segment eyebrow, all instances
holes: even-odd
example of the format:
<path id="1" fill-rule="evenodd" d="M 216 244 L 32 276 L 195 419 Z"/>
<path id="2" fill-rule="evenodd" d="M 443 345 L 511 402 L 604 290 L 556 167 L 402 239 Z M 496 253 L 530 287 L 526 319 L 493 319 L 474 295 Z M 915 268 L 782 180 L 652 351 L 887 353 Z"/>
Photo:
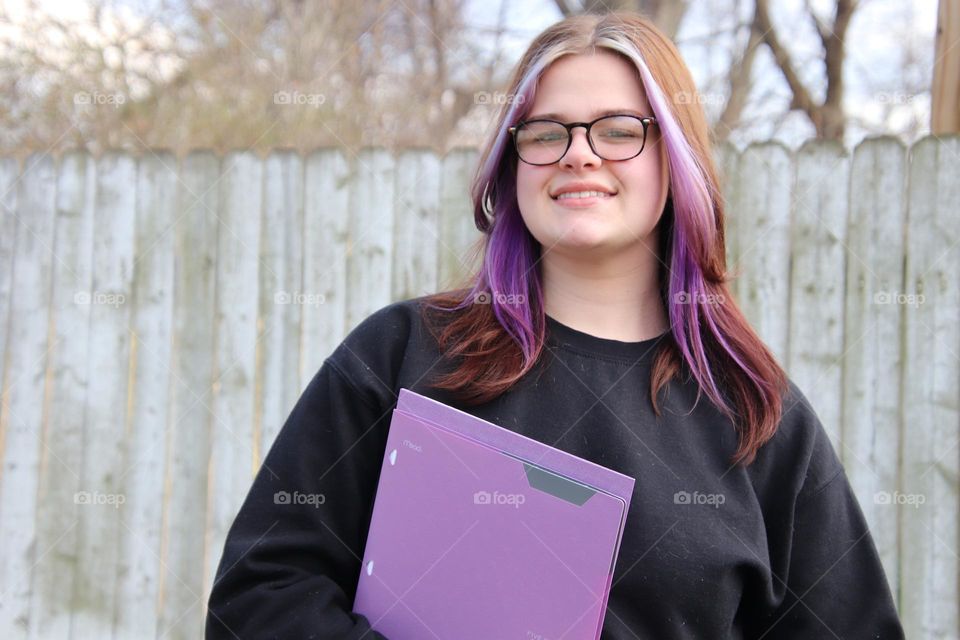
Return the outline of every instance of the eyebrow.
<path id="1" fill-rule="evenodd" d="M 609 109 L 596 111 L 590 116 L 590 120 L 606 116 L 623 114 L 632 115 L 639 117 L 649 117 L 649 114 L 645 114 L 633 109 L 622 108 L 620 109 Z M 525 119 L 530 120 L 545 119 L 563 121 L 567 120 L 562 114 L 554 113 L 547 113 L 529 116 Z"/>

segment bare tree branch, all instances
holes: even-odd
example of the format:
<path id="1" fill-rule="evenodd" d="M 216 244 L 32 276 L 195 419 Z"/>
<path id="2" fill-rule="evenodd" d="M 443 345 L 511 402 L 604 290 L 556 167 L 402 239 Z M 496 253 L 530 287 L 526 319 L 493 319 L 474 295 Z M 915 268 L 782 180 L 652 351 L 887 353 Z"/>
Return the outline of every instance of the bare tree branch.
<path id="1" fill-rule="evenodd" d="M 804 5 L 809 15 L 820 38 L 821 42 L 825 45 L 827 41 L 831 36 L 831 31 L 829 27 L 816 13 L 811 4 L 810 0 L 804 0 Z"/>
<path id="2" fill-rule="evenodd" d="M 856 5 L 852 0 L 836 0 L 836 10 L 832 26 L 823 25 L 813 13 L 809 3 L 807 7 L 816 24 L 823 42 L 825 72 L 827 83 L 825 101 L 819 105 L 813 98 L 810 91 L 800 78 L 790 54 L 780 40 L 770 18 L 768 0 L 756 0 L 755 20 L 764 42 L 768 46 L 792 93 L 791 109 L 798 109 L 804 112 L 814 125 L 819 138 L 842 140 L 844 133 L 844 116 L 842 102 L 844 92 L 843 73 L 845 36 Z"/>
<path id="3" fill-rule="evenodd" d="M 752 86 L 751 77 L 753 64 L 757 52 L 762 42 L 762 34 L 755 18 L 750 25 L 748 40 L 741 57 L 733 62 L 728 76 L 729 94 L 723 110 L 714 129 L 716 138 L 720 141 L 728 139 L 729 136 L 738 126 Z"/>
<path id="4" fill-rule="evenodd" d="M 786 48 L 782 45 L 769 16 L 768 0 L 756 0 L 755 22 L 762 39 L 771 51 L 787 83 L 793 94 L 793 98 L 791 107 L 801 109 L 814 119 L 817 107 L 806 87 L 799 78 L 790 55 Z"/>

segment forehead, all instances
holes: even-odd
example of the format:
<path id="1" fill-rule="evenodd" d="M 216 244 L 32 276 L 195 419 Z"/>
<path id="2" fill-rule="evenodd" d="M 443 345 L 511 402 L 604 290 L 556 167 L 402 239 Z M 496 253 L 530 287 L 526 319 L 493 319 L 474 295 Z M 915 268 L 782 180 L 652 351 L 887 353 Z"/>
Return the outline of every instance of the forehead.
<path id="1" fill-rule="evenodd" d="M 527 117 L 534 117 L 550 114 L 568 119 L 583 119 L 613 110 L 633 111 L 650 114 L 649 105 L 637 71 L 631 62 L 616 53 L 599 50 L 595 53 L 563 56 L 548 67 L 539 80 L 534 100 Z"/>

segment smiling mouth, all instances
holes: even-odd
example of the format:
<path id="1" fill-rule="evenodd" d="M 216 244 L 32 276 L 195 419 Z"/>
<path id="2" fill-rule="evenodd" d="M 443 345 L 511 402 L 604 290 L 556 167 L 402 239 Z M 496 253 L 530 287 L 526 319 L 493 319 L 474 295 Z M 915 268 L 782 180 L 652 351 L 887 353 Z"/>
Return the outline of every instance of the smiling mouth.
<path id="1" fill-rule="evenodd" d="M 616 193 L 609 193 L 597 191 L 582 191 L 580 192 L 566 192 L 552 197 L 553 200 L 563 200 L 597 198 L 610 198 L 616 195 Z"/>

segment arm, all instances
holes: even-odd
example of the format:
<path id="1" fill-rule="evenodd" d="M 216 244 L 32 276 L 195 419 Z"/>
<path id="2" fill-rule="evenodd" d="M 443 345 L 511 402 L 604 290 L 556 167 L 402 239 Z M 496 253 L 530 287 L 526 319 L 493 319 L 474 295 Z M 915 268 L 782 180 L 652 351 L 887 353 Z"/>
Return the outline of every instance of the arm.
<path id="1" fill-rule="evenodd" d="M 875 638 L 885 640 L 903 639 L 904 635 L 881 562 L 861 510 L 844 472 L 840 470 L 822 485 L 806 494 L 802 491 L 796 504 L 792 544 L 787 574 L 773 578 L 786 584 L 783 602 L 761 626 L 760 634 L 769 640 L 785 640 L 813 638 Z"/>
<path id="2" fill-rule="evenodd" d="M 390 412 L 382 410 L 357 391 L 328 359 L 303 393 L 274 442 L 228 534 L 208 605 L 206 639 L 303 638 L 342 640 L 385 640 L 384 636 L 370 629 L 370 623 L 364 616 L 352 613 L 352 603 L 359 577 L 361 559 L 383 455 Z"/>

